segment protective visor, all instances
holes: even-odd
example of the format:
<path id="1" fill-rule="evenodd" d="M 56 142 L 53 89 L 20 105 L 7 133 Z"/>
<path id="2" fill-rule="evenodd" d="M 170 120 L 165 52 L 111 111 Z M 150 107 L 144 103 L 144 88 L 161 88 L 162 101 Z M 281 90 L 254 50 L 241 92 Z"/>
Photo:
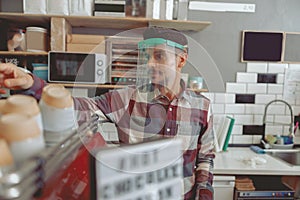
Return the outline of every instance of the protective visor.
<path id="1" fill-rule="evenodd" d="M 142 41 L 138 43 L 138 54 L 137 73 L 137 77 L 136 81 L 137 87 L 143 90 L 148 90 L 149 85 L 162 86 L 172 91 L 172 90 L 176 84 L 179 84 L 180 78 L 180 73 L 178 73 L 178 65 L 179 59 L 177 54 L 182 52 L 186 47 L 177 43 L 172 41 L 159 38 L 150 38 Z"/>

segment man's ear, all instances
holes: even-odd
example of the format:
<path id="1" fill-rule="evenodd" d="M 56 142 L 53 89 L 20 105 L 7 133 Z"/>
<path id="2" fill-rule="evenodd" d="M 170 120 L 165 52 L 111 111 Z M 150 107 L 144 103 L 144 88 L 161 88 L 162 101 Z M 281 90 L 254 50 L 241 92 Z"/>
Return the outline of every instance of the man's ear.
<path id="1" fill-rule="evenodd" d="M 187 61 L 187 57 L 189 55 L 185 52 L 183 53 L 182 53 L 178 55 L 179 61 L 178 60 L 179 64 L 178 62 L 178 67 L 181 68 L 186 64 Z"/>

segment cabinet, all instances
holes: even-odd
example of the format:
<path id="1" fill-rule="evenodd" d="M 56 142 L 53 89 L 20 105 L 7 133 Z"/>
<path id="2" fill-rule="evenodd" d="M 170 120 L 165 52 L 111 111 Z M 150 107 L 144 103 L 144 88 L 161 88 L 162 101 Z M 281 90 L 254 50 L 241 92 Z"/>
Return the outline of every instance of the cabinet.
<path id="1" fill-rule="evenodd" d="M 211 22 L 205 21 L 191 21 L 169 20 L 165 20 L 141 18 L 128 17 L 122 18 L 118 17 L 88 16 L 69 16 L 34 14 L 6 13 L 0 13 L 0 21 L 5 22 L 10 22 L 24 28 L 28 26 L 40 26 L 48 29 L 50 36 L 50 50 L 55 51 L 66 51 L 66 44 L 67 34 L 73 33 L 73 29 L 80 28 L 88 30 L 91 29 L 100 29 L 105 32 L 107 30 L 121 31 L 151 26 L 160 26 L 177 29 L 183 31 L 201 31 L 211 24 Z M 32 62 L 37 59 L 47 60 L 48 52 L 16 52 L 0 51 L 0 58 L 7 57 L 18 57 L 24 62 L 19 65 L 27 67 L 31 70 L 30 65 L 28 61 Z"/>

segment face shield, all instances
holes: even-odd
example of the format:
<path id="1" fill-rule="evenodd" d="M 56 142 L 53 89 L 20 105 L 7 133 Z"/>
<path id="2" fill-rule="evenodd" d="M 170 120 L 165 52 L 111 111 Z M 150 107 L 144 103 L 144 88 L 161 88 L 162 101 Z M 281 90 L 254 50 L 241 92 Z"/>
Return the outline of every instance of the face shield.
<path id="1" fill-rule="evenodd" d="M 171 91 L 180 84 L 180 79 L 181 77 L 179 65 L 180 59 L 178 54 L 183 52 L 185 46 L 179 44 L 172 41 L 159 38 L 151 38 L 142 41 L 138 43 L 138 52 L 137 75 L 136 83 L 139 90 L 146 92 L 150 90 L 154 87 L 163 88 Z"/>

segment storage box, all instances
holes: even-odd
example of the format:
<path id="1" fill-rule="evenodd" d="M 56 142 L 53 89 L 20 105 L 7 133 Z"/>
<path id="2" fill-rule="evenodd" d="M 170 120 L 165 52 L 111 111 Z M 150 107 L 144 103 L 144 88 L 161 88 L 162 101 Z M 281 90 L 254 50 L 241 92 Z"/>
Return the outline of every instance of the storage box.
<path id="1" fill-rule="evenodd" d="M 91 53 L 89 52 L 96 53 L 105 53 L 105 45 L 103 44 L 104 45 L 88 44 L 81 44 L 71 43 L 67 43 L 67 52 L 75 52 L 82 53 L 80 52 L 87 53 Z"/>
<path id="2" fill-rule="evenodd" d="M 80 34 L 68 34 L 67 37 L 67 43 L 85 44 L 99 44 L 105 41 L 105 36 L 101 35 L 96 35 Z"/>

